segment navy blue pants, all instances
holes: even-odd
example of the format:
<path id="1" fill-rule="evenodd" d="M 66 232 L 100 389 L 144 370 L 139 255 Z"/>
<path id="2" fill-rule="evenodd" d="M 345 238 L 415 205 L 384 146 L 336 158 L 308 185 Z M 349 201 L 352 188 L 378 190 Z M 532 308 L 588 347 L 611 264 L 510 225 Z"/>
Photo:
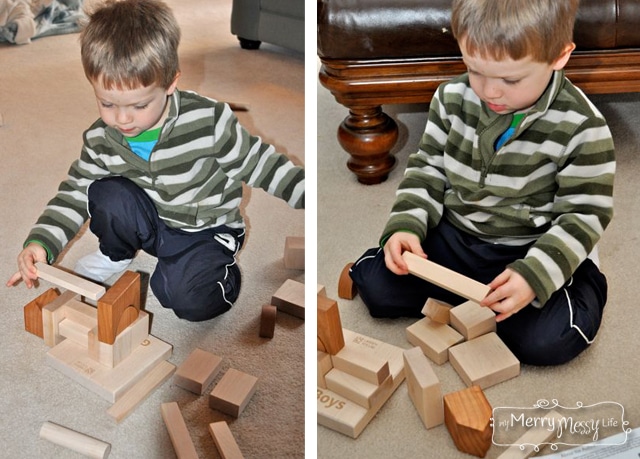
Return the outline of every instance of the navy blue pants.
<path id="1" fill-rule="evenodd" d="M 497 333 L 522 363 L 537 365 L 557 365 L 571 360 L 588 347 L 595 337 L 600 325 L 607 296 L 607 283 L 605 277 L 591 260 L 587 259 L 578 268 L 572 277 L 563 287 L 556 291 L 541 309 L 529 305 L 509 318 L 498 323 Z M 352 267 L 350 275 L 371 315 L 376 318 L 423 317 L 421 311 L 426 301 L 430 297 L 455 305 L 461 304 L 466 300 L 450 292 L 412 275 L 395 275 L 385 266 L 383 249 L 378 248 L 368 249 Z M 529 246 L 517 247 L 488 243 L 455 228 L 444 220 L 438 227 L 430 231 L 426 241 L 422 245 L 430 260 L 487 285 L 512 262 L 526 255 Z"/>
<path id="2" fill-rule="evenodd" d="M 159 217 L 154 204 L 145 192 L 131 181 L 121 177 L 110 177 L 94 182 L 89 188 L 90 229 L 98 238 L 101 252 L 114 261 L 132 259 L 139 249 L 159 259 L 150 280 L 150 287 L 163 307 L 172 309 L 178 317 L 191 321 L 201 321 L 213 318 L 229 310 L 239 295 L 241 283 L 241 276 L 235 257 L 244 240 L 244 231 L 224 227 L 196 232 L 188 232 L 170 228 Z"/>

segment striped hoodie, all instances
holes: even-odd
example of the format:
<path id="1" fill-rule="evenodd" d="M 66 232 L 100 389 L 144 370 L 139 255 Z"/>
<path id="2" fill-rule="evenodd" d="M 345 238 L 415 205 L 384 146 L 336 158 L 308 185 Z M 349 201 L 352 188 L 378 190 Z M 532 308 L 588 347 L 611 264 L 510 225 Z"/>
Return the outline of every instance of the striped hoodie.
<path id="1" fill-rule="evenodd" d="M 84 134 L 84 144 L 79 159 L 72 164 L 67 179 L 60 184 L 57 194 L 49 203 L 28 236 L 27 242 L 39 242 L 47 250 L 50 263 L 54 261 L 66 245 L 77 233 L 89 217 L 87 207 L 87 188 L 93 181 L 109 176 L 121 176 L 129 179 L 144 190 L 154 203 L 162 220 L 170 227 L 186 231 L 198 231 L 223 225 L 233 228 L 244 228 L 244 223 L 239 207 L 242 197 L 242 183 L 263 189 L 273 195 L 286 201 L 293 208 L 304 208 L 304 168 L 293 165 L 284 155 L 275 152 L 274 147 L 249 134 L 240 124 L 228 105 L 190 92 L 176 91 L 170 98 L 170 108 L 158 141 L 148 162 L 131 151 L 124 137 L 117 130 L 106 126 L 100 118 Z"/>
<path id="2" fill-rule="evenodd" d="M 613 185 L 615 166 L 613 141 L 605 119 L 580 90 L 559 71 L 554 73 L 546 91 L 519 124 L 513 136 L 496 152 L 494 146 L 497 138 L 510 126 L 513 115 L 499 115 L 489 110 L 474 93 L 465 74 L 440 86 L 431 103 L 426 127 L 418 152 L 410 156 L 405 175 L 398 188 L 395 201 L 381 241 L 398 231 L 413 232 L 424 241 L 429 228 L 434 228 L 443 216 L 459 229 L 487 241 L 511 245 L 522 245 L 533 242 L 525 257 L 508 266 L 523 276 L 535 292 L 541 306 L 568 280 L 581 262 L 588 256 L 613 216 Z"/>

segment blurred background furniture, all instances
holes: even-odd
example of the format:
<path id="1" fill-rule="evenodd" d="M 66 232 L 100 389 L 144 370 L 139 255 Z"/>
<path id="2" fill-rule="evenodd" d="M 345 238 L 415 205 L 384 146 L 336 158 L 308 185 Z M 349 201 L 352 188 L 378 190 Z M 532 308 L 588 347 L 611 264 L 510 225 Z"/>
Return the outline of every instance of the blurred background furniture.
<path id="1" fill-rule="evenodd" d="M 280 46 L 300 52 L 304 52 L 304 0 L 232 0 L 231 33 L 237 36 L 243 49 L 258 49 L 263 41 L 264 42 Z"/>
<path id="2" fill-rule="evenodd" d="M 390 152 L 398 138 L 398 128 L 395 121 L 383 112 L 382 105 L 429 102 L 438 85 L 466 71 L 457 44 L 450 31 L 450 0 L 317 0 L 317 49 L 321 64 L 319 75 L 321 84 L 329 90 L 338 102 L 349 109 L 349 113 L 338 129 L 339 144 L 351 155 L 346 165 L 362 184 L 375 184 L 384 181 L 396 161 Z M 640 0 L 581 0 L 574 35 L 577 47 L 565 69 L 567 77 L 588 94 L 640 92 Z"/>

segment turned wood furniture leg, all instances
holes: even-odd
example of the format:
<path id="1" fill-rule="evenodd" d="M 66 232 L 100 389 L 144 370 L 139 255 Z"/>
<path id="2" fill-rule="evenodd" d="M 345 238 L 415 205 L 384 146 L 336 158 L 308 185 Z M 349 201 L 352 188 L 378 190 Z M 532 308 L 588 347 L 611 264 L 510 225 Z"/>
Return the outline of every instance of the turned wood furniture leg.
<path id="1" fill-rule="evenodd" d="M 367 184 L 377 184 L 386 180 L 396 161 L 394 156 L 389 153 L 398 139 L 398 127 L 394 120 L 383 112 L 381 106 L 367 107 L 349 107 L 349 114 L 341 124 L 338 130 L 338 140 L 340 144 L 351 156 L 347 163 L 348 168 L 355 173 L 360 183 Z"/>

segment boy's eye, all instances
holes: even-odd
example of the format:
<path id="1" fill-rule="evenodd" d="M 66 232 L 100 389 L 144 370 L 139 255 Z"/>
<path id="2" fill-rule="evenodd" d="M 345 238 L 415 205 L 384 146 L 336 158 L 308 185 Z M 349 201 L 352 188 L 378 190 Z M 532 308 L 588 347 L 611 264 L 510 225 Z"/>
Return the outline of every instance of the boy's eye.
<path id="1" fill-rule="evenodd" d="M 508 85 L 515 85 L 519 83 L 521 81 L 519 80 L 513 80 L 503 79 L 504 83 Z"/>
<path id="2" fill-rule="evenodd" d="M 113 106 L 112 104 L 103 102 L 100 102 L 101 106 L 105 108 L 112 108 Z"/>
<path id="3" fill-rule="evenodd" d="M 145 105 L 141 105 L 135 106 L 136 109 L 141 110 L 146 109 L 148 106 L 148 104 L 143 104 Z"/>

